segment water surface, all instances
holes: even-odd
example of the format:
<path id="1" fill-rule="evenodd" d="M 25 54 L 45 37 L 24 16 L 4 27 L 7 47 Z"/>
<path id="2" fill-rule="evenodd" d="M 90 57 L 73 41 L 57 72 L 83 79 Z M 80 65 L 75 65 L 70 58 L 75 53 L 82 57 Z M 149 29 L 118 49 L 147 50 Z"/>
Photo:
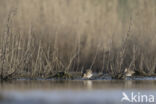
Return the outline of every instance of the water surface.
<path id="1" fill-rule="evenodd" d="M 135 94 L 149 95 L 153 94 L 152 95 L 156 96 L 156 81 L 154 80 L 127 80 L 123 81 L 115 80 L 82 80 L 64 81 L 44 80 L 36 80 L 32 81 L 28 80 L 16 80 L 18 81 L 13 81 L 2 83 L 0 85 L 0 93 L 1 95 L 0 100 L 0 104 L 126 104 L 129 102 L 121 102 L 122 96 L 123 98 L 122 92 L 125 92 L 129 97 L 133 91 L 134 93 Z"/>

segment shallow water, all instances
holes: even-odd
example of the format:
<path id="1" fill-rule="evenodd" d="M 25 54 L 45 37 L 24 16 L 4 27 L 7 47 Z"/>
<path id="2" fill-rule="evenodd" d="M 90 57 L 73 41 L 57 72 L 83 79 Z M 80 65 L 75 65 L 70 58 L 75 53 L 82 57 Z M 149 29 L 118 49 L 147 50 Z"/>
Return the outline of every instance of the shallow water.
<path id="1" fill-rule="evenodd" d="M 156 81 L 154 80 L 127 80 L 123 81 L 115 80 L 82 80 L 64 81 L 44 80 L 37 80 L 33 81 L 27 80 L 18 80 L 16 81 L 6 82 L 0 84 L 0 104 L 129 104 L 129 102 L 128 101 L 124 101 L 122 102 L 121 100 L 123 96 L 122 92 L 126 93 L 129 98 L 130 98 L 132 93 L 138 97 L 141 97 L 141 95 L 147 95 L 148 98 L 150 96 L 148 95 L 153 95 L 155 99 L 156 95 Z M 143 103 L 142 101 L 141 104 L 148 104 L 150 103 L 145 101 L 149 99 L 143 99 Z M 130 104 L 137 103 L 139 102 L 132 102 L 134 103 L 130 103 Z"/>

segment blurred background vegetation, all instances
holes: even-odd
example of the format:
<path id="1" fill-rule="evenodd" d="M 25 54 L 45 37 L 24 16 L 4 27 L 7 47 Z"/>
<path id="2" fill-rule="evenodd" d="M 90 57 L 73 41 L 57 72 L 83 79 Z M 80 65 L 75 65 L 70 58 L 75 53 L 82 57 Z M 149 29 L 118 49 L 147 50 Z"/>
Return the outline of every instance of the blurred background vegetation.
<path id="1" fill-rule="evenodd" d="M 156 67 L 156 41 L 155 43 L 156 35 L 156 0 L 82 0 L 1 0 L 0 4 L 0 62 L 1 76 L 10 75 L 17 75 L 22 77 L 26 76 L 33 77 L 45 77 L 55 72 L 61 71 L 74 72 L 81 72 L 83 69 L 90 68 L 95 72 L 114 73 L 112 74 L 122 72 L 126 67 L 139 71 L 151 74 L 151 73 L 155 73 Z"/>

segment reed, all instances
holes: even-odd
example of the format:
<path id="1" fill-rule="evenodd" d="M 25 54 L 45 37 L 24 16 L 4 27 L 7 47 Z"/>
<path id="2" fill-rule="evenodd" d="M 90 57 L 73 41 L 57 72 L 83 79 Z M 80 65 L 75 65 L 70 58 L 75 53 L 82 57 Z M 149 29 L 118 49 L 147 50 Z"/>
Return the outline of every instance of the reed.
<path id="1" fill-rule="evenodd" d="M 144 0 L 136 0 L 138 1 L 130 0 L 44 0 L 16 0 L 12 1 L 6 0 L 1 0 L 0 4 L 0 65 L 1 79 L 8 76 L 11 78 L 17 77 L 32 78 L 42 77 L 43 78 L 60 71 L 71 72 L 81 72 L 85 69 L 91 68 L 93 72 L 100 72 L 113 74 L 122 73 L 126 67 L 143 73 L 148 73 L 151 75 L 156 72 L 156 45 L 155 38 L 156 29 L 155 31 L 156 16 L 155 11 L 156 9 L 155 4 L 156 4 L 155 0 L 148 1 Z"/>

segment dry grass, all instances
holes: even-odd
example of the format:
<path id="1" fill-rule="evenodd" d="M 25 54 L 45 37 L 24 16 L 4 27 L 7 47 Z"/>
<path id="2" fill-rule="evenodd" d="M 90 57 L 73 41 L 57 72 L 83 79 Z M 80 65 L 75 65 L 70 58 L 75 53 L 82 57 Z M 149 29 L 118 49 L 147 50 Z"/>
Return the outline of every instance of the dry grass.
<path id="1" fill-rule="evenodd" d="M 27 76 L 32 78 L 49 76 L 49 75 L 58 71 L 77 72 L 81 72 L 83 69 L 90 68 L 97 72 L 106 72 L 115 74 L 121 72 L 128 67 L 141 72 L 151 74 L 155 73 L 156 67 L 156 41 L 155 43 L 156 36 L 156 13 L 155 0 L 148 1 L 144 0 L 70 0 L 16 0 L 12 1 L 6 0 L 1 0 L 0 3 L 0 56 L 0 62 L 1 76 L 3 77 L 7 75 L 25 77 Z"/>

